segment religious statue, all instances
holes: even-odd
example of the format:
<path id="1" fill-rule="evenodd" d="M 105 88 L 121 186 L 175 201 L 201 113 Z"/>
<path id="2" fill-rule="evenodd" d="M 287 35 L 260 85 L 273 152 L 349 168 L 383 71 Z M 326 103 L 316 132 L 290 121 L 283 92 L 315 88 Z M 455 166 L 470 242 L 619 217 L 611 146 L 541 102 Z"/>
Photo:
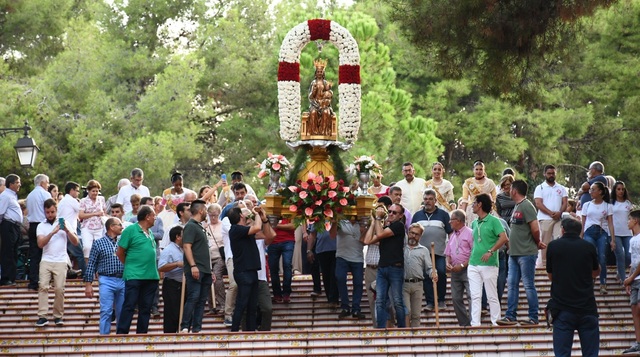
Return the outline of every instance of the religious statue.
<path id="1" fill-rule="evenodd" d="M 308 95 L 310 103 L 309 116 L 307 129 L 309 135 L 320 135 L 327 136 L 332 135 L 332 124 L 335 119 L 335 115 L 331 106 L 332 96 L 333 98 L 332 82 L 325 80 L 325 74 L 326 60 L 319 59 L 314 61 L 315 69 L 315 79 L 311 82 Z"/>

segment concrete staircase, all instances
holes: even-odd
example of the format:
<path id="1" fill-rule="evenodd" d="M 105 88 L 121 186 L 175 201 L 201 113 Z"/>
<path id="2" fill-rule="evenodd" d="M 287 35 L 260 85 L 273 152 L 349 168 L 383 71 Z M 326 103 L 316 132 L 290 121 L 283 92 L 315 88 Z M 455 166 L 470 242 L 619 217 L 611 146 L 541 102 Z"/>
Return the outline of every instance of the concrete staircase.
<path id="1" fill-rule="evenodd" d="M 17 287 L 0 287 L 0 354 L 4 356 L 58 356 L 63 355 L 86 356 L 122 355 L 141 356 L 303 356 L 422 356 L 426 355 L 478 357 L 485 356 L 552 356 L 552 334 L 543 321 L 537 326 L 491 327 L 488 316 L 483 316 L 483 326 L 475 328 L 460 328 L 457 324 L 448 294 L 446 300 L 449 308 L 440 312 L 440 329 L 435 328 L 435 313 L 422 312 L 422 327 L 415 329 L 372 329 L 370 320 L 337 320 L 339 311 L 329 306 L 324 299 L 311 300 L 312 283 L 309 276 L 295 275 L 291 304 L 274 304 L 273 332 L 230 333 L 223 323 L 222 317 L 205 315 L 202 334 L 162 334 L 162 318 L 152 318 L 149 335 L 112 335 L 103 337 L 98 334 L 99 305 L 97 300 L 84 297 L 82 281 L 69 279 L 66 286 L 64 326 L 35 327 L 37 307 L 37 293 L 27 290 L 25 282 L 19 282 Z M 609 271 L 609 294 L 603 296 L 596 292 L 600 315 L 601 345 L 600 357 L 618 355 L 635 340 L 628 297 L 620 285 L 615 282 L 615 272 L 612 267 Z M 549 298 L 550 283 L 543 270 L 537 270 L 536 284 L 542 309 Z M 519 316 L 526 317 L 526 301 L 524 292 L 521 287 Z M 363 298 L 363 312 L 370 317 L 366 294 Z M 581 355 L 576 335 L 573 354 Z M 502 302 L 503 314 L 506 307 L 506 291 Z"/>

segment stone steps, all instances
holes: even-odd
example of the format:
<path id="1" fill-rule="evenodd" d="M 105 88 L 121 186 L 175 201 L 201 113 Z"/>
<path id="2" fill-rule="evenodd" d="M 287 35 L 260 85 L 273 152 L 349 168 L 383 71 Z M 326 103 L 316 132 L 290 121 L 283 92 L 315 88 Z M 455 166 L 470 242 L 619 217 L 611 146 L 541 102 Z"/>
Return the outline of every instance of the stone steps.
<path id="1" fill-rule="evenodd" d="M 308 276 L 294 276 L 292 304 L 274 304 L 273 332 L 230 333 L 219 316 L 204 316 L 202 334 L 162 334 L 162 318 L 152 318 L 148 335 L 98 335 L 99 304 L 97 300 L 84 297 L 82 281 L 72 280 L 67 282 L 65 296 L 65 325 L 36 328 L 37 294 L 27 290 L 24 281 L 15 287 L 0 287 L 0 354 L 11 356 L 53 356 L 72 355 L 93 356 L 114 354 L 137 356 L 200 356 L 205 354 L 215 356 L 276 356 L 297 355 L 320 356 L 423 356 L 428 353 L 443 356 L 552 356 L 552 337 L 544 322 L 537 326 L 489 327 L 489 316 L 483 316 L 483 326 L 474 328 L 458 328 L 448 293 L 445 300 L 450 307 L 440 312 L 440 329 L 435 328 L 435 312 L 422 312 L 422 328 L 378 330 L 371 328 L 371 320 L 336 319 L 340 309 L 330 308 L 323 299 L 311 300 L 312 282 Z M 613 284 L 615 271 L 609 268 L 609 294 L 601 295 L 596 290 L 596 299 L 599 305 L 601 333 L 601 356 L 619 355 L 635 339 L 627 295 L 619 284 Z M 549 297 L 550 284 L 543 270 L 537 270 L 536 284 L 542 309 Z M 521 287 L 518 316 L 526 317 L 527 306 L 524 291 Z M 371 317 L 365 293 L 362 304 L 363 312 Z M 580 354 L 576 335 L 573 353 Z M 506 290 L 502 302 L 503 315 L 506 308 Z"/>

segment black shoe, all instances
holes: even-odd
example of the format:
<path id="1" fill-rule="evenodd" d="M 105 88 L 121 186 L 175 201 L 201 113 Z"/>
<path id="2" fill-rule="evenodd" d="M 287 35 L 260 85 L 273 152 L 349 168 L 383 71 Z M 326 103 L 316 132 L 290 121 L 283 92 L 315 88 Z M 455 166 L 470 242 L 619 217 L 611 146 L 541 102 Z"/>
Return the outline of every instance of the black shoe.
<path id="1" fill-rule="evenodd" d="M 54 325 L 60 326 L 64 325 L 64 322 L 62 318 L 55 318 L 54 323 L 56 324 Z"/>
<path id="2" fill-rule="evenodd" d="M 49 321 L 45 318 L 42 318 L 42 317 L 38 319 L 35 325 L 35 326 L 42 327 L 46 325 L 48 325 Z"/>
<path id="3" fill-rule="evenodd" d="M 348 317 L 350 316 L 350 312 L 346 310 L 342 310 L 338 317 L 339 319 L 343 319 Z"/>
<path id="4" fill-rule="evenodd" d="M 16 283 L 13 281 L 5 280 L 0 282 L 0 286 L 16 286 Z"/>
<path id="5" fill-rule="evenodd" d="M 111 317 L 111 322 L 114 322 L 116 319 L 116 315 L 115 311 L 113 311 Z"/>
<path id="6" fill-rule="evenodd" d="M 38 291 L 39 289 L 38 285 L 37 284 L 35 285 L 29 284 L 28 286 L 28 290 L 33 291 Z"/>
<path id="7" fill-rule="evenodd" d="M 366 319 L 366 318 L 365 314 L 364 314 L 359 311 L 357 311 L 352 313 L 352 318 L 360 320 L 362 320 Z"/>

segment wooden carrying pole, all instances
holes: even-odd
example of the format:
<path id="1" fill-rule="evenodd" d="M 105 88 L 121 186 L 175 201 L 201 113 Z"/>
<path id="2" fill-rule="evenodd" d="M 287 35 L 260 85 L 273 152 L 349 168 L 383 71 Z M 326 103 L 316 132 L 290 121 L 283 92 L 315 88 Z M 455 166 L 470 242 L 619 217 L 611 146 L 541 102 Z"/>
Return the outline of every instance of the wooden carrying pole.
<path id="1" fill-rule="evenodd" d="M 180 310 L 179 316 L 178 331 L 176 332 L 180 332 L 181 330 L 180 328 L 182 321 L 184 309 L 185 291 L 186 290 L 185 285 L 186 278 L 183 272 L 181 291 Z"/>
<path id="2" fill-rule="evenodd" d="M 433 288 L 433 292 L 435 305 L 434 306 L 435 310 L 436 322 L 436 327 L 439 328 L 439 309 L 437 285 L 437 282 L 436 282 L 432 280 Z M 432 270 L 431 274 L 432 276 L 435 269 L 435 246 L 434 242 L 431 242 L 431 254 Z"/>

